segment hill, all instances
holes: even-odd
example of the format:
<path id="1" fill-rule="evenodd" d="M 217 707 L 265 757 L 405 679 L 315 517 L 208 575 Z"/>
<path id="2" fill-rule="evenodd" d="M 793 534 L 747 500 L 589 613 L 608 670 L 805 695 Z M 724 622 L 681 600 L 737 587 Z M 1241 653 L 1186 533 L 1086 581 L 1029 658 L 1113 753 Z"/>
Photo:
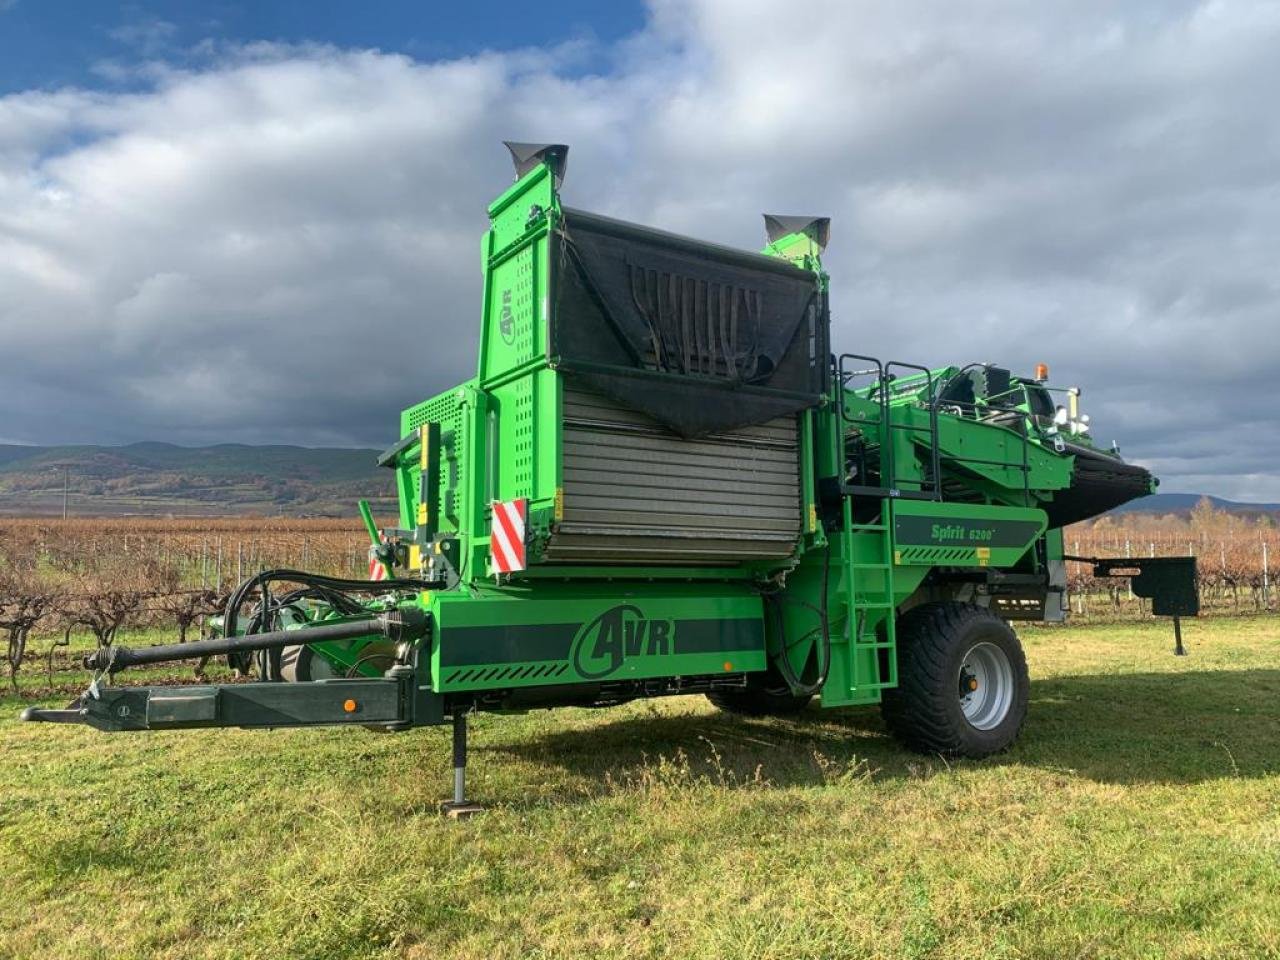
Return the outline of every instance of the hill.
<path id="1" fill-rule="evenodd" d="M 1187 513 L 1199 503 L 1207 495 L 1186 493 L 1163 493 L 1149 496 L 1132 501 L 1109 512 L 1113 515 L 1135 512 L 1166 514 L 1180 514 Z M 1213 496 L 1207 497 L 1215 509 L 1232 513 L 1249 514 L 1275 513 L 1280 511 L 1280 504 L 1236 502 Z"/>
<path id="2" fill-rule="evenodd" d="M 395 491 L 392 473 L 375 466 L 376 450 L 357 448 L 313 448 L 285 445 L 253 446 L 240 444 L 188 447 L 159 442 L 144 442 L 123 446 L 29 446 L 0 444 L 0 515 L 58 515 L 62 509 L 64 470 L 69 484 L 69 511 L 76 516 L 100 516 L 125 514 L 351 516 L 356 499 L 367 498 L 380 512 L 395 512 Z M 1118 507 L 1112 514 L 1137 512 L 1186 514 L 1204 495 L 1188 493 L 1160 493 Z M 1215 508 L 1233 513 L 1252 514 L 1280 512 L 1280 504 L 1244 503 L 1209 497 Z"/>
<path id="3" fill-rule="evenodd" d="M 62 509 L 64 473 L 68 484 L 69 511 L 74 515 L 163 514 L 260 514 L 305 516 L 351 515 L 356 499 L 369 498 L 379 510 L 394 510 L 394 484 L 392 474 L 375 466 L 376 450 L 226 444 L 204 447 L 184 447 L 166 443 L 146 442 L 117 447 L 86 445 L 48 447 L 0 445 L 0 515 L 59 514 Z"/>

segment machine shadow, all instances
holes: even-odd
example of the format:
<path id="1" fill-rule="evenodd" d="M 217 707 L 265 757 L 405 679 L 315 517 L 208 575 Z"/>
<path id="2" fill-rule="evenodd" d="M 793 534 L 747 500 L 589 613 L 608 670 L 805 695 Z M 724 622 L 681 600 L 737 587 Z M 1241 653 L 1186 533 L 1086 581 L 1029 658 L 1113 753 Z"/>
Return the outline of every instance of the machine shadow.
<path id="1" fill-rule="evenodd" d="M 825 711 L 813 706 L 795 718 L 745 718 L 721 714 L 672 715 L 650 705 L 595 727 L 548 733 L 499 745 L 475 745 L 478 751 L 506 753 L 533 766 L 553 767 L 578 778 L 588 795 L 666 775 L 716 784 L 729 788 L 821 785 L 843 778 L 923 778 L 964 765 L 1013 765 L 1036 767 L 1113 784 L 1193 784 L 1228 777 L 1259 778 L 1280 768 L 1280 669 L 1200 672 L 1083 675 L 1043 678 L 1032 682 L 1030 711 L 1021 738 L 1009 752 L 977 762 L 910 753 L 889 736 L 875 707 Z"/>

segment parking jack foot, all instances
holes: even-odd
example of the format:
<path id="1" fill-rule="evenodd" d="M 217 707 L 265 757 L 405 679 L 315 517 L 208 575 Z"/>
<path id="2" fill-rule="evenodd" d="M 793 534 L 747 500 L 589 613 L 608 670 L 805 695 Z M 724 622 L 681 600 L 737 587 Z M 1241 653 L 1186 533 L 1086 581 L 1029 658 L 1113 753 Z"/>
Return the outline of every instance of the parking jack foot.
<path id="1" fill-rule="evenodd" d="M 460 710 L 453 715 L 453 756 L 454 788 L 453 799 L 441 803 L 441 813 L 447 818 L 457 820 L 469 818 L 484 811 L 484 807 L 480 804 L 465 798 L 465 781 L 467 742 L 467 730 L 466 713 Z"/>

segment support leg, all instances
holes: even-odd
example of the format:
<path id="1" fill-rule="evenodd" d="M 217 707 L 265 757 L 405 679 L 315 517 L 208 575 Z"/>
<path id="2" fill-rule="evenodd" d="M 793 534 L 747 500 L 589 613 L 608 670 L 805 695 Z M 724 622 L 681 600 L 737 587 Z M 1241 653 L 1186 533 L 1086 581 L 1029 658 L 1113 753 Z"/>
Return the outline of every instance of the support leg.
<path id="1" fill-rule="evenodd" d="M 465 800 L 465 776 L 467 745 L 467 726 L 466 713 L 460 709 L 454 713 L 452 720 L 452 743 L 454 782 L 453 800 L 442 803 L 441 808 L 443 814 L 452 819 L 464 819 L 484 811 L 480 804 Z"/>
<path id="2" fill-rule="evenodd" d="M 1180 621 L 1180 617 L 1174 615 L 1173 622 L 1175 637 L 1175 656 L 1185 656 L 1186 652 L 1183 645 Z"/>

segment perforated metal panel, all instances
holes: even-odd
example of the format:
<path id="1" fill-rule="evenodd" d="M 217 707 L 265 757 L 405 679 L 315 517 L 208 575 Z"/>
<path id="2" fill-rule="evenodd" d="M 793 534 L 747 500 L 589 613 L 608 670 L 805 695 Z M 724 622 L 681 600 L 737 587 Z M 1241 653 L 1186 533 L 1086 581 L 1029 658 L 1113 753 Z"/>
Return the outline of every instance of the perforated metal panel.
<path id="1" fill-rule="evenodd" d="M 438 422 L 441 427 L 441 454 L 439 462 L 439 514 L 446 522 L 445 529 L 457 529 L 461 512 L 461 498 L 464 479 L 465 464 L 461 447 L 463 431 L 463 408 L 456 390 L 439 395 L 406 411 L 403 417 L 403 431 L 409 433 L 429 422 Z"/>
<path id="2" fill-rule="evenodd" d="M 723 563 L 755 558 L 779 558 L 791 555 L 801 531 L 802 517 L 797 419 L 792 415 L 730 433 L 685 441 L 643 414 L 625 408 L 604 397 L 578 388 L 564 381 L 562 457 L 564 512 L 545 557 L 552 562 L 633 563 Z"/>

